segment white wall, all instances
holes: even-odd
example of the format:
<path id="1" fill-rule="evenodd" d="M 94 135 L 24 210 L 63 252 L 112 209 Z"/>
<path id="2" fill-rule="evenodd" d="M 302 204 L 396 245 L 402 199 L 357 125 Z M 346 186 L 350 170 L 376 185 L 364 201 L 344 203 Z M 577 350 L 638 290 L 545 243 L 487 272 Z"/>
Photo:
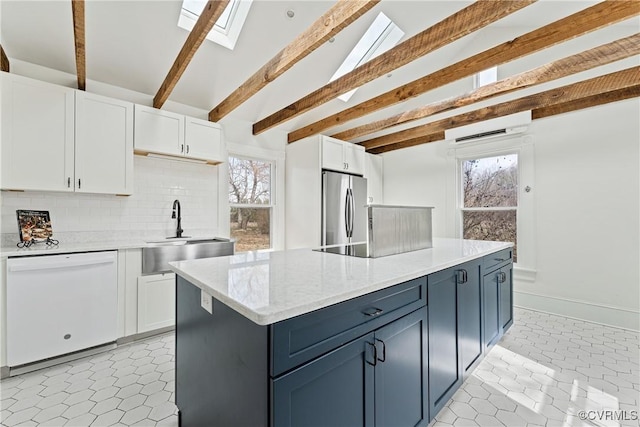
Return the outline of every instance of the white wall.
<path id="1" fill-rule="evenodd" d="M 535 249 L 537 277 L 534 283 L 515 281 L 515 303 L 520 306 L 632 329 L 640 330 L 640 227 L 640 161 L 640 100 L 634 99 L 533 121 L 530 127 L 535 146 L 535 173 L 536 219 L 534 224 L 537 240 Z M 384 186 L 385 202 L 391 204 L 418 204 L 434 206 L 434 236 L 448 237 L 444 216 L 449 203 L 454 203 L 455 195 L 447 193 L 446 179 L 448 174 L 446 142 L 437 142 L 384 154 Z"/>

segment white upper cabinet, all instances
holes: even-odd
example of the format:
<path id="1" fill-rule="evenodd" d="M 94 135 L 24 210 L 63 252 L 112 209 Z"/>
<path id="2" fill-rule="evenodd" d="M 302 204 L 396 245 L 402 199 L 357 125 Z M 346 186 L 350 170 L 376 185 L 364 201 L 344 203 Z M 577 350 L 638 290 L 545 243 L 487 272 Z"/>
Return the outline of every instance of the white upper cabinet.
<path id="1" fill-rule="evenodd" d="M 337 139 L 325 136 L 320 136 L 322 147 L 322 168 L 354 174 L 363 175 L 365 170 L 365 152 L 364 147 Z"/>
<path id="2" fill-rule="evenodd" d="M 184 142 L 185 116 L 149 107 L 135 104 L 135 150 L 138 152 L 149 152 L 170 155 L 179 156 L 183 155 L 185 149 Z"/>
<path id="3" fill-rule="evenodd" d="M 77 91 L 76 99 L 75 187 L 78 192 L 100 193 L 130 195 L 133 191 L 133 104 L 84 92 Z"/>
<path id="4" fill-rule="evenodd" d="M 219 124 L 145 106 L 135 105 L 135 136 L 134 140 L 135 152 L 141 154 L 153 153 L 179 157 L 186 157 L 203 160 L 213 164 L 223 162 L 221 147 L 222 132 Z"/>
<path id="5" fill-rule="evenodd" d="M 3 72 L 0 77 L 2 105 L 1 156 L 2 171 L 0 184 L 2 189 L 64 191 L 74 191 L 74 90 Z"/>
<path id="6" fill-rule="evenodd" d="M 133 192 L 133 104 L 91 94 L 64 87 L 2 72 L 2 180 L 1 189 L 102 193 L 127 195 Z"/>
<path id="7" fill-rule="evenodd" d="M 346 172 L 350 173 L 355 174 L 363 175 L 365 171 L 365 150 L 363 146 L 354 144 L 349 142 L 344 142 L 343 149 L 344 147 L 344 161 L 346 165 Z"/>
<path id="8" fill-rule="evenodd" d="M 222 138 L 222 133 L 220 125 L 209 121 L 188 117 L 186 117 L 185 124 L 185 156 L 216 162 L 223 162 L 221 142 Z"/>
<path id="9" fill-rule="evenodd" d="M 384 204 L 383 189 L 383 156 L 367 153 L 366 154 L 365 177 L 367 180 L 367 204 Z"/>

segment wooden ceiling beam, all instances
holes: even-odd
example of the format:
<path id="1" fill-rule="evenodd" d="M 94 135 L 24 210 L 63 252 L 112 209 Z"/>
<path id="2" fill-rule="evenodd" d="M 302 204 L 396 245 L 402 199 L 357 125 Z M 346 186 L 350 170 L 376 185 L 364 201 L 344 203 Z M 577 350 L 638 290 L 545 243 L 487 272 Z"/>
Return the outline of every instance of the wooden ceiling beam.
<path id="1" fill-rule="evenodd" d="M 332 137 L 344 140 L 349 140 L 412 121 L 425 118 L 436 114 L 465 106 L 515 91 L 555 80 L 636 55 L 640 54 L 640 32 L 631 36 L 584 51 L 552 62 L 522 73 L 514 75 L 497 82 L 481 87 L 466 94 L 430 104 L 387 118 L 360 126 L 332 135 Z"/>
<path id="2" fill-rule="evenodd" d="M 8 58 L 2 46 L 0 44 L 0 71 L 9 72 L 10 70 L 10 63 Z"/>
<path id="3" fill-rule="evenodd" d="M 267 85 L 273 81 L 328 40 L 353 22 L 380 2 L 380 0 L 344 0 L 339 1 L 288 45 L 263 66 L 246 81 L 226 98 L 209 112 L 209 121 L 215 121 L 220 120 Z"/>
<path id="4" fill-rule="evenodd" d="M 166 101 L 196 52 L 203 42 L 228 4 L 230 0 L 209 0 L 203 10 L 190 33 L 158 91 L 154 98 L 153 103 L 153 108 L 161 108 Z"/>
<path id="5" fill-rule="evenodd" d="M 74 39 L 78 89 L 84 91 L 86 88 L 86 74 L 85 39 L 85 0 L 71 0 L 74 29 Z"/>
<path id="6" fill-rule="evenodd" d="M 574 111 L 624 100 L 634 98 L 640 97 L 640 85 L 635 85 L 630 87 L 581 98 L 574 100 L 546 107 L 539 108 L 532 110 L 532 119 L 534 120 Z M 373 149 L 367 151 L 373 154 L 379 154 L 397 150 L 436 141 L 444 140 L 444 132 L 432 134 Z"/>
<path id="7" fill-rule="evenodd" d="M 289 133 L 288 141 L 293 142 L 374 112 L 420 95 L 434 89 L 472 75 L 496 65 L 500 65 L 607 26 L 640 15 L 640 1 L 605 1 L 494 47 L 453 64 L 435 72 L 394 89 L 349 108 Z"/>
<path id="8" fill-rule="evenodd" d="M 570 112 L 614 102 L 616 102 L 632 98 L 640 97 L 640 84 L 630 87 L 602 93 L 578 99 L 532 110 L 532 118 L 533 120 Z"/>
<path id="9" fill-rule="evenodd" d="M 259 134 L 277 125 L 325 103 L 351 90 L 361 86 L 454 41 L 494 22 L 535 2 L 537 0 L 521 0 L 517 1 L 501 0 L 493 1 L 477 1 L 427 29 L 421 32 L 339 78 L 318 89 L 286 107 L 259 121 L 253 125 L 253 135 Z"/>
<path id="10" fill-rule="evenodd" d="M 367 149 L 376 148 L 412 139 L 442 131 L 499 117 L 524 111 L 537 109 L 594 95 L 601 93 L 625 88 L 640 84 L 640 66 L 636 66 L 627 69 L 538 93 L 476 110 L 394 133 L 367 140 L 359 143 Z"/>

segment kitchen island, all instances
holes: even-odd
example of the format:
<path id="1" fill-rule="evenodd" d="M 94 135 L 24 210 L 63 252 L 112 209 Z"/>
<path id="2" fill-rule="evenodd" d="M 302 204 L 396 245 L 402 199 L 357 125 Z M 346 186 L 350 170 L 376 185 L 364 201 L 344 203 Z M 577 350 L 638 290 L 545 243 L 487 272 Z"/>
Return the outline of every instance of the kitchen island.
<path id="1" fill-rule="evenodd" d="M 434 239 L 434 248 L 374 259 L 352 257 L 301 249 L 276 252 L 250 252 L 233 256 L 172 263 L 172 269 L 178 274 L 176 306 L 176 399 L 182 426 L 212 425 L 239 426 L 427 425 L 512 321 L 512 244 L 451 239 Z"/>

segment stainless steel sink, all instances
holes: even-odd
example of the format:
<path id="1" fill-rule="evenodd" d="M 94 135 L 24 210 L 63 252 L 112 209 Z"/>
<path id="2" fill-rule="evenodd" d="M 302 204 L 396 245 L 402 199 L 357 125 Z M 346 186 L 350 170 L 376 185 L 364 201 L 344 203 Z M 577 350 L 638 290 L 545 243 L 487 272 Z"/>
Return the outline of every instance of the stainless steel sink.
<path id="1" fill-rule="evenodd" d="M 223 238 L 201 239 L 174 239 L 162 241 L 147 242 L 147 246 L 142 248 L 142 274 L 145 275 L 170 272 L 168 262 L 179 261 L 193 259 L 233 255 L 235 250 L 235 241 Z"/>

